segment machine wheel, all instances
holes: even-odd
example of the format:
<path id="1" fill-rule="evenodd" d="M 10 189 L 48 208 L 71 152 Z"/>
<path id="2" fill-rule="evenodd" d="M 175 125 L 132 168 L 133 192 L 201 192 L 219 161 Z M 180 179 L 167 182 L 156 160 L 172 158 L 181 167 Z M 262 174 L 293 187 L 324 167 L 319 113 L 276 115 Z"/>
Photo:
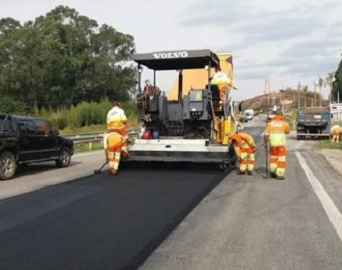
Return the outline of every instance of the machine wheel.
<path id="1" fill-rule="evenodd" d="M 67 147 L 63 147 L 61 150 L 59 159 L 57 160 L 56 161 L 56 165 L 58 168 L 62 168 L 67 167 L 70 165 L 71 161 L 71 155 L 70 151 Z"/>
<path id="2" fill-rule="evenodd" d="M 3 180 L 7 180 L 11 179 L 15 175 L 16 169 L 17 168 L 15 156 L 12 152 L 8 151 L 4 151 L 6 152 L 1 153 L 0 158 L 0 179 Z"/>
<path id="3" fill-rule="evenodd" d="M 228 166 L 229 167 L 230 166 L 225 163 L 223 163 L 219 165 L 219 169 L 222 170 L 226 170 Z"/>
<path id="4" fill-rule="evenodd" d="M 228 154 L 227 161 L 226 163 L 220 164 L 220 169 L 227 171 L 229 171 L 235 168 L 236 166 L 237 161 L 237 157 L 234 149 L 232 145 L 230 145 Z"/>

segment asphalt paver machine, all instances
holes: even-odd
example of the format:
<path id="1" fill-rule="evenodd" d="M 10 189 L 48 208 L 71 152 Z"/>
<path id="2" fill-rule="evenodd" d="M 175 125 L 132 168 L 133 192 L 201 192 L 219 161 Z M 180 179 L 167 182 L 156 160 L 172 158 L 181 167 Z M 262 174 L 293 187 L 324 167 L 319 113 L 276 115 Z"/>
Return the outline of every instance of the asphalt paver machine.
<path id="1" fill-rule="evenodd" d="M 152 134 L 152 138 L 136 138 L 129 146 L 130 157 L 125 162 L 133 161 L 137 162 L 198 163 L 205 163 L 218 164 L 220 168 L 226 170 L 235 166 L 237 159 L 233 147 L 228 144 L 227 133 L 236 132 L 237 122 L 234 117 L 234 102 L 230 99 L 221 99 L 218 87 L 210 84 L 212 70 L 221 63 L 218 56 L 210 50 L 187 50 L 185 51 L 172 51 L 135 54 L 132 59 L 138 64 L 139 77 L 138 86 L 137 104 L 140 119 L 143 123 L 144 129 Z M 175 69 L 178 73 L 178 100 L 168 100 L 164 92 L 156 91 L 156 71 L 165 71 Z M 207 69 L 207 77 L 208 83 L 201 89 L 183 89 L 183 76 L 182 71 L 187 69 Z M 154 71 L 152 91 L 147 95 L 142 91 L 141 76 L 143 66 Z"/>

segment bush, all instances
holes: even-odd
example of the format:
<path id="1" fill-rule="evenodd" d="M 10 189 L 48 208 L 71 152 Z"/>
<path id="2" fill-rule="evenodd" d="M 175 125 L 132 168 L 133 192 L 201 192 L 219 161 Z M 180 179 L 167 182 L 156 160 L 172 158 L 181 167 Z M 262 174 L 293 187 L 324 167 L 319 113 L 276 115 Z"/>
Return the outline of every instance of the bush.
<path id="1" fill-rule="evenodd" d="M 49 122 L 53 128 L 57 129 L 62 130 L 66 128 L 73 130 L 84 127 L 94 125 L 106 125 L 106 119 L 107 113 L 111 106 L 110 101 L 106 99 L 99 102 L 83 102 L 79 104 L 68 109 L 62 108 L 56 111 L 50 109 L 48 110 L 42 109 L 38 112 L 38 116 L 45 118 Z M 138 118 L 138 111 L 135 103 L 129 102 L 123 102 L 121 106 L 124 110 L 130 122 L 137 122 Z"/>
<path id="2" fill-rule="evenodd" d="M 1 113 L 5 113 L 23 115 L 27 115 L 32 114 L 33 110 L 28 106 L 24 103 L 19 101 L 16 101 L 10 98 L 6 97 L 1 97 L 0 102 L 0 111 Z"/>

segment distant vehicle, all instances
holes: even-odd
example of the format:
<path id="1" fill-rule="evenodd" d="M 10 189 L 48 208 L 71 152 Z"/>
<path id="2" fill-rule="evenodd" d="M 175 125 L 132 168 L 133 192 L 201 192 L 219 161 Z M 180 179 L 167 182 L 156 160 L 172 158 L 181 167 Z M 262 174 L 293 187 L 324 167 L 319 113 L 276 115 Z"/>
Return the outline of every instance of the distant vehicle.
<path id="1" fill-rule="evenodd" d="M 253 120 L 254 118 L 254 110 L 252 109 L 248 109 L 244 111 L 243 115 L 246 116 L 247 119 L 249 120 Z"/>
<path id="2" fill-rule="evenodd" d="M 332 115 L 329 108 L 319 107 L 311 107 L 309 108 L 304 108 L 299 112 L 297 116 L 296 121 L 297 140 L 304 139 L 309 138 L 307 137 L 324 138 L 329 139 L 330 135 L 330 131 L 331 121 Z"/>
<path id="3" fill-rule="evenodd" d="M 247 116 L 246 115 L 242 115 L 239 121 L 242 123 L 247 123 L 249 120 Z"/>
<path id="4" fill-rule="evenodd" d="M 245 116 L 247 119 L 249 121 L 254 119 L 254 115 L 248 113 L 246 114 L 245 115 Z"/>
<path id="5" fill-rule="evenodd" d="M 71 158 L 74 152 L 74 145 L 72 140 L 59 135 L 59 130 L 52 130 L 49 125 L 44 119 L 35 117 L 17 116 L 6 114 L 0 114 L 0 180 L 7 180 L 13 178 L 16 172 L 18 166 L 48 161 L 55 161 L 57 167 L 68 167 L 71 162 Z"/>

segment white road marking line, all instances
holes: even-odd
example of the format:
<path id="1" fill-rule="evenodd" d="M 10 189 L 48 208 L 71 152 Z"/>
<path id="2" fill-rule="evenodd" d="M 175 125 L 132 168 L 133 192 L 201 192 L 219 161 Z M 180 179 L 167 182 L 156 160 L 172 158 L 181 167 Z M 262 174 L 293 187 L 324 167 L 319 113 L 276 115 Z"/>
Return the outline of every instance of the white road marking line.
<path id="1" fill-rule="evenodd" d="M 336 230 L 341 242 L 342 242 L 342 215 L 332 200 L 326 192 L 319 180 L 317 179 L 307 163 L 306 162 L 302 155 L 297 151 L 295 151 L 295 154 L 307 177 L 307 178 L 311 185 L 314 191 L 321 203 L 324 209 L 327 214 L 330 221 L 332 223 Z"/>

